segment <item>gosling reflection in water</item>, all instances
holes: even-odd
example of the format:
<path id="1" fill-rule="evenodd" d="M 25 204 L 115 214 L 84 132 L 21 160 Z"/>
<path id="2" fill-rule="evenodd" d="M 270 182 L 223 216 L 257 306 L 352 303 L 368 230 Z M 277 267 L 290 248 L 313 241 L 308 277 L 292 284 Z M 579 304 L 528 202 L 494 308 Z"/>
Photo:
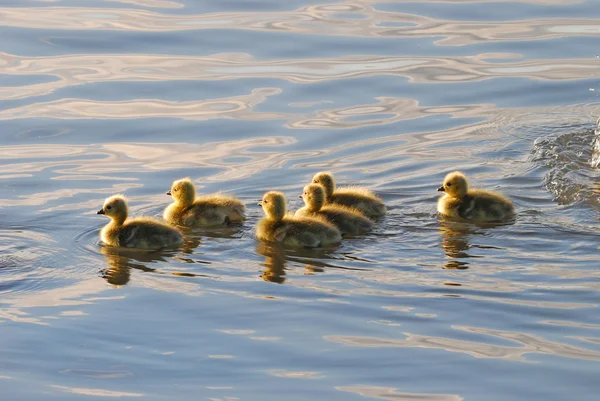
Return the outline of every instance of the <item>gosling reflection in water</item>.
<path id="1" fill-rule="evenodd" d="M 444 264 L 444 268 L 453 270 L 469 268 L 469 262 L 462 259 L 482 258 L 482 256 L 472 254 L 469 250 L 473 248 L 485 248 L 502 249 L 490 246 L 471 245 L 470 237 L 483 234 L 480 229 L 489 229 L 509 224 L 511 223 L 479 223 L 475 224 L 471 223 L 458 222 L 452 218 L 441 216 L 439 229 L 442 236 L 441 246 L 447 257 L 453 259 L 448 261 Z"/>
<path id="2" fill-rule="evenodd" d="M 157 273 L 162 274 L 158 269 L 149 267 L 146 264 L 160 262 L 168 262 L 171 257 L 186 262 L 190 260 L 177 256 L 178 252 L 174 250 L 144 251 L 131 249 L 102 246 L 99 251 L 105 256 L 108 267 L 100 271 L 102 276 L 110 285 L 121 286 L 126 285 L 130 280 L 132 268 L 144 272 Z M 193 250 L 200 244 L 200 240 L 193 238 L 187 238 L 181 250 L 186 254 L 191 254 Z M 172 273 L 175 275 L 188 275 L 195 276 L 195 274 L 190 274 Z"/>
<path id="3" fill-rule="evenodd" d="M 442 235 L 442 248 L 448 257 L 455 258 L 469 258 L 470 256 L 466 251 L 470 248 L 470 244 L 468 240 L 468 235 L 474 232 L 467 224 L 456 223 L 442 220 L 442 222 L 439 228 Z"/>
<path id="4" fill-rule="evenodd" d="M 477 257 L 467 252 L 471 247 L 469 240 L 469 236 L 476 233 L 475 228 L 466 223 L 458 223 L 442 216 L 439 228 L 442 236 L 441 246 L 447 257 L 452 259 L 445 262 L 444 267 L 446 269 L 454 270 L 461 269 L 459 270 L 467 269 L 470 264 L 466 261 L 460 259 L 465 259 Z"/>
<path id="5" fill-rule="evenodd" d="M 102 276 L 109 284 L 117 286 L 125 285 L 129 282 L 132 269 L 137 269 L 146 272 L 154 272 L 157 270 L 147 267 L 144 263 L 159 261 L 164 260 L 164 253 L 150 252 L 138 252 L 125 249 L 106 247 L 101 247 L 100 251 L 105 257 L 109 268 L 101 270 Z"/>
<path id="6" fill-rule="evenodd" d="M 258 254 L 265 256 L 265 261 L 262 265 L 266 268 L 262 271 L 261 276 L 264 281 L 281 284 L 285 282 L 285 268 L 286 264 L 285 257 L 285 251 L 283 247 L 276 244 L 267 244 L 259 241 L 257 244 L 256 250 Z"/>
<path id="7" fill-rule="evenodd" d="M 329 251 L 321 249 L 286 249 L 282 244 L 272 243 L 265 243 L 259 240 L 256 247 L 256 252 L 261 255 L 265 256 L 265 262 L 262 264 L 265 268 L 260 276 L 266 281 L 281 284 L 285 282 L 286 278 L 286 269 L 288 262 L 294 262 L 300 264 L 305 264 L 304 269 L 306 276 L 324 271 L 326 267 L 336 268 L 337 266 L 319 261 L 315 258 L 328 258 L 331 254 Z"/>
<path id="8" fill-rule="evenodd" d="M 468 262 L 461 261 L 455 260 L 450 260 L 452 261 L 447 261 L 444 265 L 444 269 L 449 270 L 463 270 L 468 269 L 469 266 Z"/>

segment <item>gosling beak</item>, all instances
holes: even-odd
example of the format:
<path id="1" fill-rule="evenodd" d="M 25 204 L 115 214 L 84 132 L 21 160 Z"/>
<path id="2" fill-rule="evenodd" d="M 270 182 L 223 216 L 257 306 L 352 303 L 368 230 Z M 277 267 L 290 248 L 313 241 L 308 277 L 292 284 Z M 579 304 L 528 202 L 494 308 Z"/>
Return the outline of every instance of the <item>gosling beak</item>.
<path id="1" fill-rule="evenodd" d="M 262 201 L 261 201 L 257 203 L 258 206 L 262 206 Z"/>
<path id="2" fill-rule="evenodd" d="M 302 198 L 304 196 L 300 195 L 299 194 L 298 198 Z"/>
<path id="3" fill-rule="evenodd" d="M 170 190 L 166 192 L 166 195 L 171 196 L 172 194 Z"/>
<path id="4" fill-rule="evenodd" d="M 102 209 L 101 209 L 97 211 L 97 214 L 104 215 L 105 213 L 106 212 Z"/>
<path id="5" fill-rule="evenodd" d="M 436 190 L 439 192 L 445 192 L 444 186 L 443 185 L 441 186 Z"/>

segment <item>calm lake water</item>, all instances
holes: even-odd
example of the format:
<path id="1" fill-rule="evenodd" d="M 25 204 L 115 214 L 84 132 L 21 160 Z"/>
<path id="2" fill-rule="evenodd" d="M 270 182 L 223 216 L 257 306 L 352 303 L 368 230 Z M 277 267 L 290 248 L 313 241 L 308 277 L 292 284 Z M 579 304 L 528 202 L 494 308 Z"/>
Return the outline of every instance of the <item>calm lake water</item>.
<path id="1" fill-rule="evenodd" d="M 4 0 L 0 2 L 0 349 L 0 390 L 2 400 L 108 400 L 116 397 L 155 400 L 380 400 L 473 401 L 598 399 L 600 366 L 600 171 L 593 149 L 600 107 L 600 21 L 597 1 L 543 0 L 332 1 L 282 1 L 72 0 L 42 1 Z M 256 242 L 253 229 L 262 212 L 256 203 L 267 189 L 286 192 L 291 210 L 300 206 L 299 191 L 318 170 L 333 170 L 341 184 L 361 184 L 376 190 L 389 206 L 389 212 L 366 237 L 345 240 L 337 249 L 306 251 L 283 250 Z M 133 215 L 161 216 L 172 180 L 188 176 L 195 180 L 200 192 L 224 191 L 239 196 L 248 206 L 249 220 L 241 228 L 190 232 L 184 249 L 166 253 L 123 252 L 101 246 L 98 235 L 107 218 L 95 214 L 106 197 L 119 192 L 128 196 Z M 515 224 L 487 227 L 441 221 L 436 214 L 437 188 L 447 171 L 465 170 L 475 186 L 496 189 L 513 199 L 519 212 Z"/>

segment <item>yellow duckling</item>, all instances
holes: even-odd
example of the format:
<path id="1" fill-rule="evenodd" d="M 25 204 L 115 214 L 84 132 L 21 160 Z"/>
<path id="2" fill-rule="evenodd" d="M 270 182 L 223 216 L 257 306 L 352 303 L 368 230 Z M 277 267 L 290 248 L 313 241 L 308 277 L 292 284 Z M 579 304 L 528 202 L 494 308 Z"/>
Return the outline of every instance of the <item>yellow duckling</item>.
<path id="1" fill-rule="evenodd" d="M 245 206 L 240 200 L 234 197 L 218 193 L 196 197 L 196 193 L 195 186 L 189 178 L 185 178 L 173 182 L 171 189 L 166 194 L 173 197 L 174 202 L 167 207 L 164 212 L 163 217 L 166 221 L 172 224 L 192 227 L 209 226 L 216 226 L 233 223 L 240 223 L 244 221 L 245 217 Z"/>
<path id="2" fill-rule="evenodd" d="M 320 184 L 325 188 L 326 202 L 355 208 L 368 217 L 377 217 L 385 215 L 387 209 L 381 199 L 365 188 L 359 187 L 348 187 L 336 188 L 336 186 L 332 173 L 328 172 L 319 172 L 312 179 L 312 184 Z"/>
<path id="3" fill-rule="evenodd" d="M 332 245 L 341 242 L 341 235 L 338 229 L 325 219 L 317 217 L 296 217 L 286 213 L 286 197 L 280 192 L 271 191 L 266 193 L 259 204 L 263 209 L 265 217 L 259 221 L 256 230 L 256 237 L 260 240 L 274 242 L 280 242 L 290 246 L 307 247 L 320 247 Z"/>
<path id="4" fill-rule="evenodd" d="M 102 208 L 96 213 L 106 215 L 112 219 L 101 231 L 100 235 L 101 239 L 105 244 L 116 247 L 121 247 L 147 249 L 158 249 L 177 246 L 183 244 L 183 234 L 177 229 L 169 226 L 149 217 L 141 217 L 128 219 L 128 209 L 126 199 L 121 195 L 116 195 L 106 199 Z"/>
<path id="5" fill-rule="evenodd" d="M 325 199 L 325 191 L 322 185 L 315 184 L 309 184 L 303 188 L 303 194 L 299 196 L 304 200 L 305 206 L 296 211 L 296 216 L 323 216 L 337 227 L 342 235 L 346 234 L 353 235 L 363 234 L 372 228 L 373 222 L 366 217 L 357 210 L 341 205 L 331 204 L 324 207 Z"/>
<path id="6" fill-rule="evenodd" d="M 510 200 L 499 194 L 490 191 L 480 190 L 469 190 L 469 186 L 467 178 L 463 173 L 457 171 L 447 174 L 439 191 L 445 192 L 445 195 L 438 200 L 437 209 L 440 214 L 456 218 L 461 218 L 474 221 L 486 222 L 503 220 L 514 215 L 514 206 Z"/>

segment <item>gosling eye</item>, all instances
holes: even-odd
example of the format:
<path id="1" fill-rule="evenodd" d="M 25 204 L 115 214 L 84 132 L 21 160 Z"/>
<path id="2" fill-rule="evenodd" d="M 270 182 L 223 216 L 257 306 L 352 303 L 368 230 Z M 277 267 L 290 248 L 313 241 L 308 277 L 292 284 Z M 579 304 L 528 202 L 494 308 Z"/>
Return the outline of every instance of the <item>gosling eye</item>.
<path id="1" fill-rule="evenodd" d="M 453 185 L 450 183 L 445 184 L 449 187 L 450 187 Z"/>
<path id="2" fill-rule="evenodd" d="M 318 183 L 318 181 L 317 180 L 313 180 L 313 183 Z"/>
<path id="3" fill-rule="evenodd" d="M 106 208 L 107 210 L 111 210 L 112 207 L 111 206 L 107 206 Z"/>
<path id="4" fill-rule="evenodd" d="M 176 192 L 178 189 L 176 188 L 172 190 Z"/>
<path id="5" fill-rule="evenodd" d="M 268 201 L 267 200 L 263 200 L 263 203 L 268 203 Z"/>

